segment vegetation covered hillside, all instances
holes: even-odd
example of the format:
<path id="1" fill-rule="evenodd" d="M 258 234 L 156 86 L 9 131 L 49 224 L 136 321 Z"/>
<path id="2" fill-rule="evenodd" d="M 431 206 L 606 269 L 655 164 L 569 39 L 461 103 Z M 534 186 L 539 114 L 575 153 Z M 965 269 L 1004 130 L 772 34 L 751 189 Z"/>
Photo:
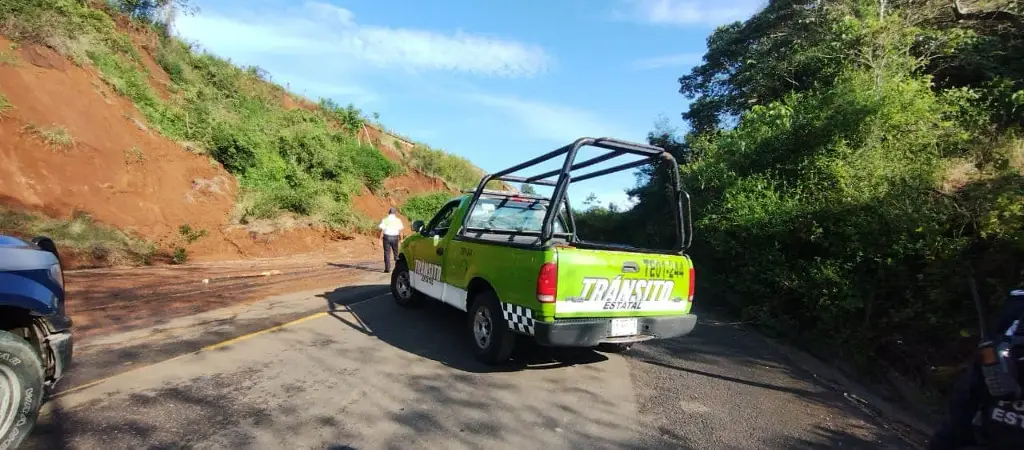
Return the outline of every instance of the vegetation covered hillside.
<path id="1" fill-rule="evenodd" d="M 0 62 L 0 88 L 0 121 L 22 121 L 26 127 L 38 121 L 72 121 L 67 111 L 35 111 L 31 95 L 12 91 L 20 83 L 31 83 L 25 72 L 43 67 L 31 60 L 38 53 L 55 52 L 78 66 L 58 70 L 97 74 L 106 86 L 102 89 L 94 84 L 86 89 L 130 100 L 132 106 L 121 113 L 137 134 L 156 135 L 197 158 L 209 158 L 232 175 L 231 188 L 217 189 L 233 199 L 233 211 L 223 213 L 224 225 L 279 221 L 289 217 L 288 223 L 334 230 L 366 231 L 372 224 L 366 214 L 379 215 L 387 204 L 400 204 L 406 196 L 426 191 L 449 190 L 475 185 L 482 173 L 465 159 L 387 134 L 353 105 L 342 107 L 329 98 L 314 102 L 295 96 L 271 81 L 270 75 L 260 68 L 236 66 L 168 33 L 167 21 L 175 14 L 190 13 L 186 0 L 124 0 L 102 1 L 68 0 L 11 0 L 0 2 L 0 35 L 9 43 Z M 123 143 L 114 151 L 97 138 L 75 140 L 76 134 L 89 133 L 58 123 L 39 123 L 40 136 L 56 148 L 94 147 L 95 151 L 124 153 L 125 165 L 144 165 L 147 146 Z M 173 222 L 160 236 L 137 229 L 146 240 L 182 240 L 173 232 L 182 224 Z M 44 153 L 39 156 L 50 164 L 74 164 Z M 29 203 L 34 191 L 3 203 Z M 68 208 L 52 208 L 36 207 L 52 215 L 65 214 Z M 123 101 L 100 95 L 113 111 Z M 53 127 L 57 141 L 43 135 Z M 151 160 L 154 175 L 158 174 L 159 163 Z M 21 159 L 29 152 L 12 150 Z"/>
<path id="2" fill-rule="evenodd" d="M 684 137 L 662 124 L 650 135 L 650 141 L 672 150 L 682 163 L 682 178 L 693 199 L 696 239 L 692 251 L 701 279 L 697 302 L 730 306 L 748 318 L 830 356 L 839 355 L 877 373 L 895 371 L 943 389 L 977 343 L 977 324 L 967 279 L 974 277 L 986 302 L 996 307 L 1008 290 L 1024 281 L 1024 139 L 1024 4 L 1018 1 L 874 0 L 774 0 L 748 20 L 720 27 L 707 39 L 708 49 L 701 64 L 679 78 L 680 92 L 693 101 L 683 116 L 689 127 Z M 666 203 L 662 178 L 647 171 L 633 192 L 640 204 L 622 215 L 593 209 L 584 220 L 601 217 L 594 235 L 630 235 L 638 244 L 671 237 L 670 224 L 647 219 L 663 216 Z"/>

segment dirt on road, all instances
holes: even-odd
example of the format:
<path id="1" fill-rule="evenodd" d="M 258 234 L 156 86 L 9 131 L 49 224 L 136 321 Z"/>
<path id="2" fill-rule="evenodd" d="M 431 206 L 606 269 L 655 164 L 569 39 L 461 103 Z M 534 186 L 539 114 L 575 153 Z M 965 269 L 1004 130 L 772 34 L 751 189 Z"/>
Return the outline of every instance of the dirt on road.
<path id="1" fill-rule="evenodd" d="M 94 337 L 160 325 L 176 318 L 254 301 L 278 294 L 348 284 L 366 272 L 382 272 L 383 262 L 365 260 L 365 253 L 353 253 L 340 251 L 251 260 L 210 262 L 178 266 L 166 266 L 135 268 L 117 268 L 70 271 L 65 274 L 68 291 L 68 312 L 74 321 L 76 342 L 87 342 Z"/>

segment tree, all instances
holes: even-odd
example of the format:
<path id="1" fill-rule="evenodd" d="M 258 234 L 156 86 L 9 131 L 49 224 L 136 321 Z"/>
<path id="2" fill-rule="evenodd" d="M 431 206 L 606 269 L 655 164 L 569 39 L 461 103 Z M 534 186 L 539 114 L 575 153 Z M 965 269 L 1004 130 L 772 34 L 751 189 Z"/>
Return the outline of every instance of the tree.
<path id="1" fill-rule="evenodd" d="M 537 193 L 536 191 L 531 184 L 525 183 L 523 183 L 520 189 L 521 193 L 528 195 L 536 195 Z"/>
<path id="2" fill-rule="evenodd" d="M 859 362 L 879 362 L 925 382 L 935 375 L 934 367 L 958 364 L 964 357 L 948 339 L 972 328 L 972 314 L 965 314 L 965 277 L 969 273 L 999 295 L 1018 283 L 1024 263 L 1024 160 L 1020 156 L 1024 126 L 1024 44 L 1020 0 L 774 0 L 747 20 L 721 26 L 709 36 L 703 62 L 679 78 L 679 93 L 692 100 L 682 116 L 689 128 L 682 137 L 661 118 L 647 140 L 670 151 L 680 163 L 682 185 L 692 194 L 695 235 L 691 251 L 711 291 L 704 298 L 735 298 L 728 306 L 756 321 Z M 670 219 L 672 186 L 663 166 L 637 170 L 637 186 L 627 193 L 639 200 L 631 210 L 615 213 L 595 207 L 578 222 L 594 227 L 596 235 L 641 240 L 649 248 L 672 242 L 676 224 Z"/>
<path id="3" fill-rule="evenodd" d="M 711 133 L 721 128 L 724 122 L 733 121 L 752 105 L 764 105 L 781 98 L 789 92 L 809 89 L 817 83 L 826 83 L 841 65 L 842 49 L 848 46 L 843 36 L 853 39 L 836 19 L 857 12 L 857 1 L 822 2 L 818 0 L 774 0 L 745 22 L 736 22 L 718 28 L 707 40 L 707 51 L 701 64 L 679 79 L 681 94 L 693 100 L 688 111 L 681 114 L 696 134 Z"/>
<path id="4" fill-rule="evenodd" d="M 117 0 L 113 3 L 120 11 L 136 19 L 165 24 L 169 27 L 172 24 L 177 13 L 194 14 L 199 9 L 191 5 L 189 0 Z"/>

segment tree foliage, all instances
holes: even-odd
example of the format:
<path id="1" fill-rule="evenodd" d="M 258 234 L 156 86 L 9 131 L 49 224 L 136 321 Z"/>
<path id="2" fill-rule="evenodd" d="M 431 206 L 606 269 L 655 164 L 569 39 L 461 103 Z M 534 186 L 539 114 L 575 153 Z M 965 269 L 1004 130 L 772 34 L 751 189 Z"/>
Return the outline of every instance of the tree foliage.
<path id="1" fill-rule="evenodd" d="M 407 217 L 410 221 L 421 220 L 425 222 L 429 222 L 445 204 L 454 197 L 448 192 L 432 192 L 410 196 L 399 208 L 401 213 Z"/>
<path id="2" fill-rule="evenodd" d="M 121 13 L 135 20 L 156 25 L 161 31 L 165 33 L 178 14 L 194 14 L 199 10 L 188 0 L 109 0 L 109 3 Z"/>
<path id="3" fill-rule="evenodd" d="M 682 116 L 689 128 L 683 137 L 660 122 L 648 140 L 671 151 L 681 163 L 681 180 L 692 196 L 697 238 L 691 251 L 701 274 L 697 302 L 726 304 L 747 317 L 808 344 L 877 368 L 891 367 L 941 388 L 948 384 L 943 367 L 957 367 L 976 341 L 973 308 L 966 280 L 971 275 L 980 283 L 985 300 L 996 304 L 1009 288 L 1020 283 L 1024 263 L 1024 142 L 1018 137 L 1024 122 L 1024 14 L 1019 1 L 859 0 L 774 0 L 748 20 L 722 26 L 709 36 L 703 62 L 679 79 L 681 93 L 693 101 Z M 639 171 L 637 187 L 629 192 L 640 201 L 631 211 L 602 218 L 604 235 L 630 235 L 629 240 L 644 244 L 670 239 L 673 224 L 665 220 L 670 212 L 664 176 L 656 170 Z M 582 216 L 608 213 L 594 210 Z"/>

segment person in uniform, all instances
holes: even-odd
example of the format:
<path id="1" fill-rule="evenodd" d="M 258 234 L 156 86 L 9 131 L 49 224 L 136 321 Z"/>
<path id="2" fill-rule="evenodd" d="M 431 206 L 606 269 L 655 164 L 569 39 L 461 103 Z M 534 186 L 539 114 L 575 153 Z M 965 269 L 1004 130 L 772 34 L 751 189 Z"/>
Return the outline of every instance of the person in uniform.
<path id="1" fill-rule="evenodd" d="M 384 253 L 385 273 L 390 273 L 392 266 L 392 255 L 396 263 L 398 258 L 398 249 L 404 227 L 403 223 L 396 215 L 396 209 L 392 206 L 388 211 L 388 215 L 382 219 L 378 227 L 380 230 L 380 236 Z"/>
<path id="2" fill-rule="evenodd" d="M 933 435 L 929 446 L 929 450 L 1002 449 L 1024 449 L 1024 290 L 1013 290 L 1006 301 L 998 323 L 994 330 L 999 334 L 992 340 L 987 357 L 984 349 L 979 350 L 979 356 L 968 368 L 956 385 L 952 394 L 948 418 Z"/>

